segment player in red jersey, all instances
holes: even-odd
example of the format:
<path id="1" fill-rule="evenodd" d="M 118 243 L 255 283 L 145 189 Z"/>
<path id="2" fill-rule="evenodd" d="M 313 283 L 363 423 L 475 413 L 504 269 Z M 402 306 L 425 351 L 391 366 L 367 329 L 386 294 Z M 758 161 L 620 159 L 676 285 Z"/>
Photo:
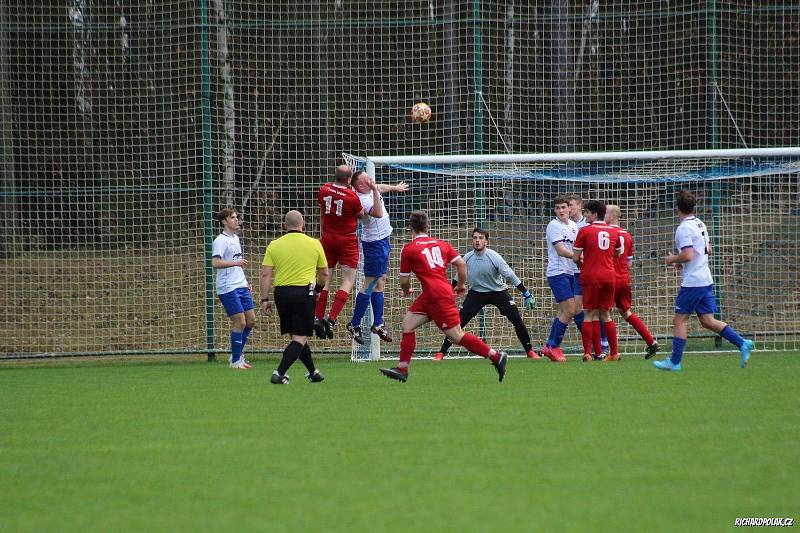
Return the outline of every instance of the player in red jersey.
<path id="1" fill-rule="evenodd" d="M 368 216 L 379 218 L 383 216 L 383 206 L 378 189 L 374 182 L 368 178 L 373 195 L 374 206 L 370 213 L 365 213 L 358 195 L 350 186 L 352 171 L 346 164 L 336 168 L 335 182 L 325 184 L 319 188 L 317 199 L 321 209 L 322 231 L 320 241 L 324 249 L 329 268 L 327 285 L 320 291 L 315 310 L 314 330 L 319 338 L 333 338 L 333 329 L 336 320 L 348 299 L 355 281 L 359 259 L 359 248 L 357 232 L 358 219 Z M 336 292 L 327 317 L 325 315 L 329 293 L 328 289 L 333 272 L 337 264 L 341 264 L 342 279 L 340 287 Z"/>
<path id="2" fill-rule="evenodd" d="M 454 290 L 447 277 L 447 268 L 451 263 L 456 267 L 458 276 L 455 293 L 462 296 L 466 293 L 467 270 L 466 263 L 448 242 L 428 236 L 429 220 L 426 211 L 413 211 L 408 222 L 412 232 L 412 240 L 403 247 L 400 260 L 400 284 L 403 295 L 411 295 L 411 272 L 415 274 L 422 287 L 421 292 L 409 308 L 402 322 L 402 335 L 400 345 L 400 361 L 397 367 L 379 369 L 385 376 L 403 382 L 407 380 L 410 361 L 416 344 L 415 329 L 430 321 L 434 321 L 453 343 L 461 346 L 474 353 L 490 360 L 498 373 L 499 381 L 503 381 L 506 369 L 507 355 L 493 349 L 475 335 L 463 331 L 460 324 L 460 316 L 454 300 Z"/>
<path id="3" fill-rule="evenodd" d="M 647 344 L 645 359 L 650 359 L 658 352 L 659 346 L 642 320 L 631 311 L 632 302 L 631 278 L 629 269 L 633 259 L 634 251 L 634 240 L 632 235 L 625 229 L 619 226 L 621 211 L 617 205 L 611 204 L 606 205 L 605 223 L 617 228 L 623 249 L 622 254 L 615 259 L 615 270 L 616 274 L 614 294 L 616 306 L 620 314 L 635 330 Z"/>
<path id="4" fill-rule="evenodd" d="M 582 263 L 581 274 L 581 284 L 583 291 L 583 304 L 586 315 L 582 330 L 582 337 L 584 349 L 583 361 L 592 361 L 592 347 L 595 354 L 602 354 L 600 325 L 598 319 L 602 320 L 604 324 L 610 352 L 604 360 L 611 361 L 619 360 L 616 326 L 610 315 L 610 311 L 614 305 L 614 289 L 616 276 L 615 267 L 616 258 L 622 251 L 618 229 L 603 222 L 606 208 L 602 202 L 591 200 L 583 206 L 588 225 L 580 229 L 573 247 L 573 260 L 578 264 Z"/>

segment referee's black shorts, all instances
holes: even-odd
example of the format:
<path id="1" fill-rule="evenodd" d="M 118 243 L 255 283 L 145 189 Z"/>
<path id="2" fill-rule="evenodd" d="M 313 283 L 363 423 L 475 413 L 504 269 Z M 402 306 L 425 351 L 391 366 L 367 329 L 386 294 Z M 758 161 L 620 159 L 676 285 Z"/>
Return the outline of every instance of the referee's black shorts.
<path id="1" fill-rule="evenodd" d="M 313 287 L 307 286 L 279 286 L 274 288 L 274 299 L 280 322 L 281 334 L 292 334 L 302 336 L 311 336 L 313 332 L 315 305 Z"/>

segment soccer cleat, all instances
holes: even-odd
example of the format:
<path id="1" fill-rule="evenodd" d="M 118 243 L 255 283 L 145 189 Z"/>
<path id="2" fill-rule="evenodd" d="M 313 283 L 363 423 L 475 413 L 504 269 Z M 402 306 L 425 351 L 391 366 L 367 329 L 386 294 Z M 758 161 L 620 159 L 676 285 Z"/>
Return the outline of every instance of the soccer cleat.
<path id="1" fill-rule="evenodd" d="M 328 318 L 322 320 L 323 324 L 325 330 L 326 338 L 330 339 L 334 339 L 333 328 L 335 325 L 335 321 Z"/>
<path id="2" fill-rule="evenodd" d="M 659 346 L 657 342 L 655 341 L 654 340 L 653 344 L 647 346 L 646 351 L 645 359 L 649 359 L 653 357 L 659 350 Z"/>
<path id="3" fill-rule="evenodd" d="M 498 374 L 499 378 L 499 382 L 502 382 L 506 373 L 507 354 L 504 352 L 499 352 L 499 356 L 497 362 L 492 362 L 492 364 L 495 368 Z"/>
<path id="4" fill-rule="evenodd" d="M 532 350 L 527 350 L 526 354 L 528 358 L 535 360 L 541 360 L 541 355 L 537 354 L 535 350 L 531 349 Z"/>
<path id="5" fill-rule="evenodd" d="M 362 329 L 360 325 L 354 326 L 349 323 L 346 326 L 347 331 L 348 331 L 352 338 L 355 342 L 361 345 L 365 345 L 365 340 L 362 334 Z"/>
<path id="6" fill-rule="evenodd" d="M 407 372 L 403 372 L 398 368 L 379 368 L 380 372 L 387 377 L 391 379 L 399 381 L 403 383 L 407 381 Z"/>
<path id="7" fill-rule="evenodd" d="M 246 370 L 250 368 L 250 366 L 247 366 L 243 358 L 241 358 L 235 362 L 230 363 L 230 368 L 238 370 Z"/>
<path id="8" fill-rule="evenodd" d="M 285 375 L 281 376 L 277 371 L 274 371 L 269 381 L 273 384 L 280 384 L 285 385 L 289 384 L 290 380 L 289 376 Z"/>
<path id="9" fill-rule="evenodd" d="M 244 356 L 242 356 L 240 360 L 243 362 L 244 368 L 249 369 L 253 368 L 252 367 L 252 365 L 246 360 Z"/>
<path id="10" fill-rule="evenodd" d="M 392 343 L 392 337 L 386 329 L 384 323 L 379 325 L 373 325 L 371 328 L 371 333 L 378 335 L 381 340 L 388 343 Z"/>
<path id="11" fill-rule="evenodd" d="M 603 361 L 606 359 L 607 355 L 602 353 L 599 355 L 592 354 L 592 356 L 591 356 L 593 361 Z"/>
<path id="12" fill-rule="evenodd" d="M 583 362 L 590 362 L 593 360 L 593 356 L 590 354 L 583 354 L 582 359 Z"/>
<path id="13" fill-rule="evenodd" d="M 677 372 L 675 371 L 681 371 L 681 367 L 680 363 L 676 364 L 673 363 L 670 358 L 667 358 L 663 360 L 654 361 L 653 364 L 655 367 L 661 370 Z"/>
<path id="14" fill-rule="evenodd" d="M 754 342 L 746 338 L 740 349 L 740 367 L 745 368 L 748 363 L 750 356 L 751 352 L 754 348 Z"/>
<path id="15" fill-rule="evenodd" d="M 309 383 L 317 383 L 321 382 L 325 379 L 323 374 L 317 369 L 316 368 L 313 374 L 308 373 L 307 372 L 306 377 Z"/>
<path id="16" fill-rule="evenodd" d="M 615 354 L 610 354 L 604 357 L 603 361 L 607 362 L 620 361 L 622 356 L 618 353 Z"/>
<path id="17" fill-rule="evenodd" d="M 445 358 L 445 354 L 442 352 L 439 352 L 435 353 L 432 359 L 434 361 L 441 361 Z"/>
<path id="18" fill-rule="evenodd" d="M 541 356 L 546 357 L 553 362 L 566 362 L 566 359 L 564 355 L 562 350 L 558 347 L 552 347 L 545 345 L 540 352 Z"/>
<path id="19" fill-rule="evenodd" d="M 315 317 L 314 322 L 314 331 L 317 337 L 321 339 L 327 339 L 326 329 L 324 324 L 324 320 Z"/>

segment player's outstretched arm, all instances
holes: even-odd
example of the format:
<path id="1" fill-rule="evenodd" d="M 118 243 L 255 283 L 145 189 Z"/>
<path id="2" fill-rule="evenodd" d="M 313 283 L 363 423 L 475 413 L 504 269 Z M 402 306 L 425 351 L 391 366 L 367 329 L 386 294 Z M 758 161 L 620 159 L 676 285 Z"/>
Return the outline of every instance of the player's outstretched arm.
<path id="1" fill-rule="evenodd" d="M 385 184 L 378 184 L 378 188 L 380 193 L 385 194 L 393 192 L 398 192 L 402 193 L 406 192 L 410 189 L 408 185 L 405 181 L 401 181 L 395 185 Z"/>

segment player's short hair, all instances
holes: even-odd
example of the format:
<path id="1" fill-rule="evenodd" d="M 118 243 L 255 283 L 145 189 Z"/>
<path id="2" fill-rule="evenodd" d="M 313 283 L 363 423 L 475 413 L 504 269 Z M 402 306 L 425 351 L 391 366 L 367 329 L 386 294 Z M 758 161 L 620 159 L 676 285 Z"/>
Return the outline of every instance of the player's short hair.
<path id="1" fill-rule="evenodd" d="M 237 212 L 235 209 L 228 207 L 221 209 L 215 216 L 216 220 L 221 224 L 227 218 Z"/>
<path id="2" fill-rule="evenodd" d="M 676 195 L 676 205 L 680 212 L 686 214 L 690 214 L 694 213 L 695 208 L 697 200 L 694 194 L 687 190 L 680 190 Z"/>
<path id="3" fill-rule="evenodd" d="M 553 206 L 555 206 L 561 204 L 566 204 L 570 203 L 568 197 L 564 195 L 560 195 L 555 198 L 553 202 Z"/>
<path id="4" fill-rule="evenodd" d="M 410 228 L 415 231 L 419 233 L 426 231 L 429 227 L 429 218 L 427 212 L 420 210 L 411 212 L 408 223 Z"/>
<path id="5" fill-rule="evenodd" d="M 480 227 L 474 227 L 471 233 L 471 238 L 476 233 L 478 233 L 484 236 L 487 241 L 489 238 L 489 232 L 486 230 Z"/>
<path id="6" fill-rule="evenodd" d="M 345 183 L 351 178 L 353 174 L 351 169 L 346 165 L 340 165 L 335 172 L 335 181 L 338 183 Z"/>
<path id="7" fill-rule="evenodd" d="M 597 215 L 598 219 L 602 221 L 604 219 L 606 211 L 606 206 L 604 203 L 597 200 L 590 200 L 584 204 L 583 209 Z"/>
<path id="8" fill-rule="evenodd" d="M 366 175 L 367 174 L 365 170 L 356 170 L 352 175 L 351 182 L 351 186 L 355 188 L 356 184 L 361 177 L 362 175 Z"/>
<path id="9" fill-rule="evenodd" d="M 565 196 L 568 204 L 570 201 L 574 201 L 577 203 L 582 205 L 583 203 L 583 198 L 579 195 L 575 193 L 572 193 Z"/>

